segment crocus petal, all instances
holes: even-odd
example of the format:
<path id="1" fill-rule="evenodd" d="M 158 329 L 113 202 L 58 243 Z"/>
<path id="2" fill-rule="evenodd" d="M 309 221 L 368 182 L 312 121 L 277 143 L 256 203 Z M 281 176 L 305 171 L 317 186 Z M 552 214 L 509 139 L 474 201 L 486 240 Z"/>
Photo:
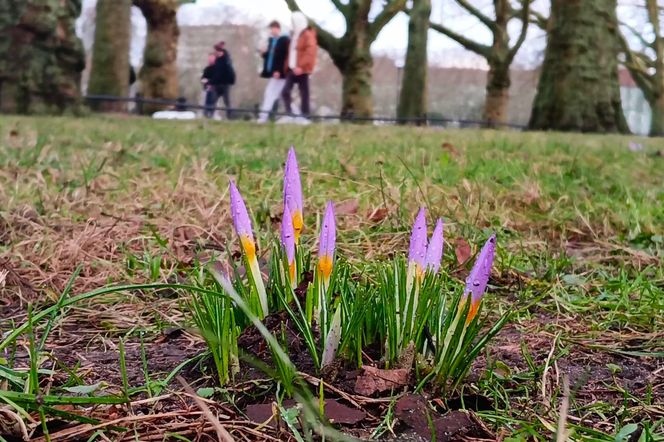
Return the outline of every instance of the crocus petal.
<path id="1" fill-rule="evenodd" d="M 427 237 L 426 214 L 425 209 L 421 208 L 417 216 L 413 225 L 410 241 L 408 261 L 417 265 L 421 272 L 424 268 L 427 249 Z"/>
<path id="2" fill-rule="evenodd" d="M 323 352 L 321 359 L 321 367 L 324 367 L 333 362 L 337 352 L 341 338 L 341 305 L 339 305 L 336 310 L 334 315 L 327 335 Z"/>
<path id="3" fill-rule="evenodd" d="M 287 207 L 284 207 L 281 226 L 281 241 L 286 253 L 287 258 L 289 265 L 294 262 L 295 258 L 295 234 L 292 219 L 289 215 Z"/>
<path id="4" fill-rule="evenodd" d="M 243 199 L 233 180 L 231 180 L 229 188 L 230 188 L 230 199 L 231 213 L 235 229 L 241 241 L 246 253 L 248 253 L 253 247 L 253 252 L 255 256 L 255 245 L 252 228 L 251 221 Z"/>
<path id="5" fill-rule="evenodd" d="M 426 265 L 427 269 L 431 269 L 434 273 L 437 273 L 440 267 L 443 253 L 444 238 L 443 233 L 443 220 L 438 219 L 427 248 L 426 257 Z"/>
<path id="6" fill-rule="evenodd" d="M 466 286 L 463 297 L 464 301 L 471 295 L 471 303 L 467 322 L 470 322 L 477 312 L 488 283 L 494 258 L 495 252 L 496 236 L 492 235 L 482 248 L 466 281 Z"/>
<path id="7" fill-rule="evenodd" d="M 329 201 L 327 205 L 320 236 L 318 258 L 319 256 L 319 269 L 325 278 L 329 278 L 332 270 L 333 258 L 335 249 L 336 237 L 336 228 L 333 202 Z"/>
<path id="8" fill-rule="evenodd" d="M 303 228 L 303 201 L 301 184 L 298 165 L 294 148 L 292 145 L 288 152 L 284 174 L 284 187 L 283 192 L 284 206 L 288 208 L 291 217 L 295 235 L 296 242 L 299 241 L 299 237 Z"/>

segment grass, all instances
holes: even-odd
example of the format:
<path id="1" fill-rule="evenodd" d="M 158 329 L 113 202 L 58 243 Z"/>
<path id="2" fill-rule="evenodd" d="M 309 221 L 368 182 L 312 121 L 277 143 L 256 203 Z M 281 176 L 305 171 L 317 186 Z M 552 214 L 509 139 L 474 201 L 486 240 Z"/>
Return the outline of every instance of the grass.
<path id="1" fill-rule="evenodd" d="M 276 235 L 280 213 L 282 166 L 288 146 L 295 144 L 302 173 L 307 246 L 313 246 L 327 199 L 336 201 L 339 255 L 380 259 L 407 248 L 412 217 L 420 205 L 427 206 L 431 218 L 445 219 L 445 262 L 454 264 L 453 277 L 464 278 L 470 267 L 457 263 L 465 244 L 480 244 L 490 230 L 497 233 L 499 246 L 486 310 L 498 317 L 507 311 L 515 311 L 511 323 L 491 342 L 463 385 L 464 401 L 479 396 L 491 399 L 477 414 L 492 431 L 511 440 L 550 440 L 557 427 L 561 401 L 568 400 L 567 430 L 573 440 L 624 440 L 639 423 L 644 440 L 664 440 L 664 176 L 664 159 L 656 149 L 660 140 L 644 140 L 645 152 L 628 151 L 629 137 L 387 127 L 320 125 L 289 127 L 267 125 L 166 122 L 117 117 L 76 119 L 4 117 L 0 122 L 0 270 L 1 332 L 27 321 L 30 303 L 33 319 L 45 308 L 59 303 L 73 273 L 80 269 L 70 288 L 73 296 L 111 284 L 146 283 L 142 290 L 112 291 L 71 306 L 48 321 L 49 334 L 37 326 L 33 337 L 22 336 L 4 357 L 16 382 L 29 384 L 37 371 L 52 367 L 36 390 L 51 399 L 61 386 L 94 385 L 103 377 L 109 391 L 121 395 L 172 378 L 172 370 L 203 348 L 184 315 L 187 307 L 174 290 L 149 288 L 151 283 L 178 283 L 178 275 L 234 242 L 229 214 L 228 177 L 235 178 L 253 214 L 260 251 L 267 248 L 269 234 Z M 257 430 L 243 418 L 248 386 L 239 384 L 215 395 L 221 422 L 234 434 L 281 436 L 268 427 Z M 160 423 L 168 434 L 196 438 L 180 417 L 159 417 L 161 390 L 150 399 L 152 420 L 134 422 L 118 411 L 119 422 L 95 430 L 112 438 L 120 426 L 145 437 Z M 377 426 L 390 429 L 394 419 L 392 405 L 374 412 Z M 37 346 L 49 362 L 31 368 L 22 354 Z M 251 381 L 258 402 L 275 392 L 269 382 Z M 43 427 L 26 419 L 28 430 L 40 435 Z M 108 416 L 90 413 L 95 422 L 111 421 Z M 211 381 L 201 377 L 192 386 L 205 387 Z M 570 396 L 564 395 L 565 378 L 570 381 Z M 166 396 L 180 391 L 171 383 Z M 131 401 L 148 401 L 136 393 Z"/>

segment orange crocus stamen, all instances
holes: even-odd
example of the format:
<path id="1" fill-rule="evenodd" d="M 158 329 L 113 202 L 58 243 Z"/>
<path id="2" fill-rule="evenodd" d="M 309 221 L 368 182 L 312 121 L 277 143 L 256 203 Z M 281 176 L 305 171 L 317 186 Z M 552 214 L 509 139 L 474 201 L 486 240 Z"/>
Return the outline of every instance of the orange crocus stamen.
<path id="1" fill-rule="evenodd" d="M 332 257 L 327 255 L 323 255 L 319 260 L 318 267 L 319 272 L 325 279 L 329 279 L 332 271 L 333 264 Z"/>
<path id="2" fill-rule="evenodd" d="M 296 210 L 292 215 L 292 220 L 295 237 L 296 243 L 299 242 L 299 239 L 304 226 L 303 223 L 303 218 L 302 213 L 300 210 Z"/>
<path id="3" fill-rule="evenodd" d="M 466 325 L 467 325 L 473 320 L 477 313 L 479 309 L 480 303 L 480 301 L 473 301 L 475 302 L 471 302 L 470 308 L 468 312 L 468 315 L 466 321 Z"/>
<path id="4" fill-rule="evenodd" d="M 240 239 L 241 239 L 241 243 L 244 251 L 247 257 L 250 262 L 256 259 L 256 249 L 255 244 L 253 240 L 254 239 L 247 235 L 242 235 Z"/>
<path id="5" fill-rule="evenodd" d="M 425 271 L 423 267 L 422 267 L 418 264 L 416 264 L 416 279 L 418 283 L 421 283 L 424 277 Z"/>
<path id="6" fill-rule="evenodd" d="M 294 261 L 290 263 L 289 264 L 289 273 L 291 282 L 294 282 L 295 280 L 295 261 Z"/>

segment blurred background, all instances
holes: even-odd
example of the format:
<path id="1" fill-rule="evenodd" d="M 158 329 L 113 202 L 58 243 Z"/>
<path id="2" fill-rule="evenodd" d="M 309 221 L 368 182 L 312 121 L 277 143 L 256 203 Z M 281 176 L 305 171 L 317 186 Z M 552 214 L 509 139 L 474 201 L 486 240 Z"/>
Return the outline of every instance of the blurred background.
<path id="1" fill-rule="evenodd" d="M 45 50 L 59 52 L 65 60 L 54 64 L 72 63 L 74 71 L 82 67 L 79 84 L 62 86 L 69 89 L 80 87 L 80 94 L 129 96 L 138 93 L 146 97 L 174 99 L 182 96 L 190 103 L 202 103 L 200 76 L 213 45 L 223 40 L 232 57 L 238 80 L 232 91 L 233 107 L 253 109 L 261 102 L 265 81 L 258 76 L 263 62 L 256 49 L 265 45 L 269 21 L 277 19 L 287 32 L 290 25 L 290 9 L 300 8 L 316 26 L 343 44 L 349 29 L 348 7 L 369 4 L 367 16 L 372 25 L 398 1 L 368 0 L 291 0 L 209 0 L 187 1 L 165 0 L 117 0 L 110 7 L 102 4 L 109 0 L 67 0 L 59 3 L 65 7 L 48 6 L 46 0 L 8 1 L 10 6 L 0 6 L 0 29 L 15 40 L 0 43 L 10 58 L 21 42 L 34 43 L 40 33 L 53 32 L 58 39 L 79 38 L 81 43 L 52 43 Z M 334 64 L 328 45 L 321 39 L 318 64 L 312 78 L 312 114 L 325 116 L 351 113 L 383 117 L 397 117 L 406 67 L 412 11 L 428 5 L 428 31 L 425 38 L 426 64 L 423 104 L 413 115 L 424 113 L 431 118 L 492 122 L 527 126 L 530 122 L 547 46 L 547 36 L 553 32 L 552 5 L 548 0 L 403 0 L 403 7 L 381 26 L 369 44 L 370 56 L 364 62 L 370 71 L 370 107 L 344 102 L 342 69 Z M 619 27 L 613 56 L 618 58 L 617 79 L 622 110 L 629 130 L 638 134 L 659 133 L 659 127 L 653 128 L 652 106 L 660 102 L 664 83 L 661 0 L 608 0 L 604 2 L 588 2 L 588 8 L 609 31 L 614 20 Z M 128 47 L 128 61 L 137 75 L 138 82 L 115 90 L 90 83 L 95 43 L 104 39 L 104 32 L 96 32 L 96 22 L 108 29 L 111 46 Z M 39 111 L 34 94 L 24 89 L 38 89 L 36 78 L 11 79 L 18 75 L 10 60 L 0 63 L 0 104 L 5 111 L 24 110 Z M 23 83 L 24 95 L 32 95 L 30 104 L 17 104 L 10 82 Z M 10 26 L 26 28 L 25 20 L 30 21 L 36 35 L 17 37 Z M 67 60 L 66 50 L 74 51 L 77 44 L 81 44 L 85 55 L 82 61 Z M 151 37 L 171 40 L 164 44 L 174 46 L 163 55 L 156 49 L 161 43 L 146 44 Z M 498 101 L 498 116 L 489 114 L 492 75 L 494 102 Z M 171 69 L 169 80 L 150 73 L 150 64 L 155 69 Z M 63 22 L 50 31 L 41 28 L 54 19 Z M 21 63 L 24 69 L 49 70 L 37 64 Z M 590 40 L 586 43 L 589 51 L 603 51 Z M 653 79 L 649 82 L 637 77 L 640 70 Z M 602 17 L 602 8 L 616 17 Z M 501 31 L 506 48 L 499 47 Z M 504 56 L 499 53 L 502 49 L 514 53 Z M 132 108 L 115 106 L 115 111 Z M 112 70 L 106 61 L 102 66 Z M 558 23 L 565 13 L 560 11 Z"/>

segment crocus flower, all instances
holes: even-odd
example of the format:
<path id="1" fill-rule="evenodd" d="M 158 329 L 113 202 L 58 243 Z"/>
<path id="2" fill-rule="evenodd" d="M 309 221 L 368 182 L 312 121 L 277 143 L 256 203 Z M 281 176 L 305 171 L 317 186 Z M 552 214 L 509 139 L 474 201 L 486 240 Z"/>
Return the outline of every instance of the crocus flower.
<path id="1" fill-rule="evenodd" d="M 470 307 L 466 321 L 466 324 L 470 323 L 477 313 L 489 279 L 494 258 L 495 252 L 496 236 L 492 235 L 482 248 L 466 281 L 466 286 L 460 306 L 464 306 L 469 294 L 471 301 Z"/>
<path id="2" fill-rule="evenodd" d="M 294 148 L 292 145 L 289 150 L 285 166 L 284 177 L 284 187 L 283 191 L 284 205 L 287 209 L 291 217 L 295 235 L 295 242 L 298 243 L 300 235 L 304 227 L 303 222 L 303 201 L 301 184 L 298 165 Z"/>
<path id="3" fill-rule="evenodd" d="M 440 268 L 443 252 L 444 239 L 443 232 L 443 221 L 439 218 L 429 241 L 428 247 L 427 247 L 425 263 L 426 263 L 426 268 L 431 270 L 436 274 Z"/>
<path id="4" fill-rule="evenodd" d="M 333 203 L 330 200 L 327 204 L 319 241 L 319 249 L 318 256 L 319 260 L 318 265 L 319 274 L 324 280 L 326 287 L 330 277 L 332 271 L 336 237 L 336 231 L 334 209 Z"/>
<path id="5" fill-rule="evenodd" d="M 410 241 L 408 261 L 409 265 L 415 265 L 419 273 L 423 272 L 425 267 L 425 261 L 427 250 L 427 236 L 426 215 L 425 208 L 421 208 L 414 222 L 411 235 Z"/>
<path id="6" fill-rule="evenodd" d="M 285 251 L 287 259 L 290 279 L 291 284 L 295 284 L 295 234 L 291 216 L 289 215 L 288 208 L 284 207 L 281 226 L 281 241 Z"/>
<path id="7" fill-rule="evenodd" d="M 268 314 L 268 310 L 267 297 L 256 254 L 256 245 L 253 234 L 251 222 L 245 203 L 235 183 L 231 179 L 230 186 L 230 203 L 233 222 L 236 232 L 240 239 L 241 245 L 249 266 L 251 276 L 253 280 L 261 305 L 263 317 Z"/>
<path id="8" fill-rule="evenodd" d="M 230 186 L 230 199 L 231 213 L 235 229 L 240 239 L 243 250 L 249 260 L 250 261 L 256 258 L 256 251 L 251 222 L 245 203 L 235 183 L 231 179 Z"/>

